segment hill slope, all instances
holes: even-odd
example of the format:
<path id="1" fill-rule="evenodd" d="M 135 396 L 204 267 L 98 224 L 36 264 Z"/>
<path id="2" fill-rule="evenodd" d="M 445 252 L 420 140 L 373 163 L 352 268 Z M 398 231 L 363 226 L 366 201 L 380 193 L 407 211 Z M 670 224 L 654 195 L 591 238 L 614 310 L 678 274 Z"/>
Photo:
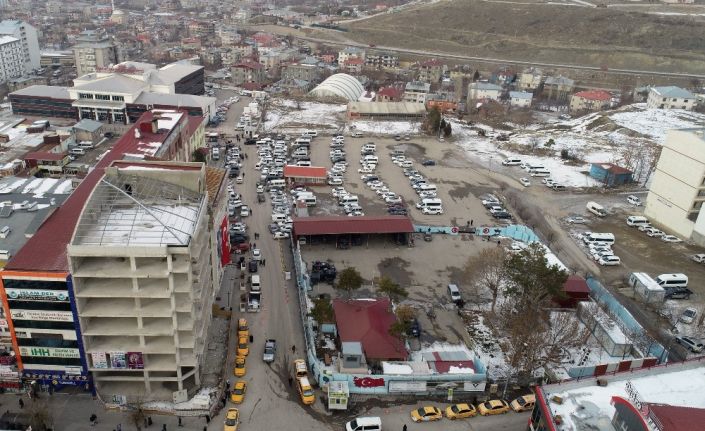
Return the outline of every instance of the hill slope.
<path id="1" fill-rule="evenodd" d="M 466 55 L 546 62 L 654 70 L 676 72 L 705 73 L 705 52 L 702 48 L 702 42 L 705 38 L 705 26 L 702 21 L 691 17 L 655 15 L 611 9 L 539 4 L 492 3 L 478 0 L 452 0 L 391 14 L 386 14 L 349 24 L 348 38 L 366 43 Z"/>

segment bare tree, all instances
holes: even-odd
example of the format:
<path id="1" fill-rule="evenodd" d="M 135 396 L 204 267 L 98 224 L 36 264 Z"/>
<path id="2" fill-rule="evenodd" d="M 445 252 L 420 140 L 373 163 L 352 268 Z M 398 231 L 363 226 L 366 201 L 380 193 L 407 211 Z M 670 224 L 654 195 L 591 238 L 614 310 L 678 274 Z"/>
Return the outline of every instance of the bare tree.
<path id="1" fill-rule="evenodd" d="M 144 410 L 144 396 L 141 394 L 137 396 L 137 397 L 129 414 L 129 419 L 130 423 L 136 427 L 137 431 L 141 431 L 146 417 Z"/>
<path id="2" fill-rule="evenodd" d="M 36 399 L 29 405 L 29 419 L 32 430 L 39 431 L 45 431 L 51 427 L 53 427 L 53 416 L 46 402 L 42 399 Z"/>
<path id="3" fill-rule="evenodd" d="M 471 279 L 473 283 L 481 286 L 490 291 L 492 298 L 491 312 L 494 312 L 498 296 L 501 288 L 506 279 L 506 274 L 504 269 L 506 254 L 505 250 L 501 247 L 484 248 L 478 255 L 469 259 L 464 269 L 467 276 Z"/>

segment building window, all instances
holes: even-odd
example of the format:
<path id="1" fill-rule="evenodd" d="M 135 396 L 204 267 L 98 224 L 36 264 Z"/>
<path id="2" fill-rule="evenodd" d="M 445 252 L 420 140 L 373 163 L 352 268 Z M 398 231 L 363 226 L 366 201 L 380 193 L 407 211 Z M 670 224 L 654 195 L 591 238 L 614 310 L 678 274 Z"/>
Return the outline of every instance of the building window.
<path id="1" fill-rule="evenodd" d="M 693 205 L 692 209 L 695 210 L 699 210 L 702 206 L 703 202 L 701 201 L 697 201 L 693 203 Z"/>
<path id="2" fill-rule="evenodd" d="M 120 102 L 124 101 L 124 96 L 112 96 L 112 100 L 114 101 L 118 101 Z"/>
<path id="3" fill-rule="evenodd" d="M 693 222 L 694 222 L 697 220 L 699 213 L 700 212 L 692 212 L 688 214 L 687 219 Z"/>
<path id="4" fill-rule="evenodd" d="M 110 95 L 108 95 L 96 94 L 95 97 L 96 100 L 103 100 L 110 101 L 111 99 Z"/>
<path id="5" fill-rule="evenodd" d="M 94 99 L 94 95 L 89 93 L 79 93 L 79 99 Z"/>

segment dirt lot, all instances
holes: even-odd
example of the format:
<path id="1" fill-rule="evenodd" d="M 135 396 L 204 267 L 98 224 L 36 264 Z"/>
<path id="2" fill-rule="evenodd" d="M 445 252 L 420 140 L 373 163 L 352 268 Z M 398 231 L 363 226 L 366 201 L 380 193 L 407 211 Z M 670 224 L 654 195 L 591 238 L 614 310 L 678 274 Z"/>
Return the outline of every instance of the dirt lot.
<path id="1" fill-rule="evenodd" d="M 467 55 L 596 66 L 603 64 L 610 68 L 639 69 L 700 73 L 705 72 L 705 58 L 698 41 L 703 39 L 705 30 L 699 21 L 703 17 L 654 15 L 611 8 L 591 8 L 557 5 L 538 5 L 534 4 L 466 0 L 462 1 L 440 2 L 392 14 L 382 14 L 373 18 L 351 23 L 345 37 L 365 44 L 388 45 L 431 52 L 443 52 Z M 702 13 L 701 8 L 695 5 L 695 9 L 681 9 L 682 13 Z"/>

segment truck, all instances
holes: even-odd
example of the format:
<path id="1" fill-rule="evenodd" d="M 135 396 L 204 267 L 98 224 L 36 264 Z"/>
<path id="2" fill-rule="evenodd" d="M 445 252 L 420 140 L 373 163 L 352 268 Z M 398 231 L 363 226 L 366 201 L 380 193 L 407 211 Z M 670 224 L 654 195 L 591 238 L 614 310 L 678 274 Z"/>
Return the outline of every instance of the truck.
<path id="1" fill-rule="evenodd" d="M 250 291 L 247 298 L 247 312 L 259 312 L 261 308 L 261 291 L 256 292 Z"/>
<path id="2" fill-rule="evenodd" d="M 275 358 L 276 350 L 276 339 L 267 339 L 264 346 L 263 361 L 267 363 L 274 362 Z"/>

